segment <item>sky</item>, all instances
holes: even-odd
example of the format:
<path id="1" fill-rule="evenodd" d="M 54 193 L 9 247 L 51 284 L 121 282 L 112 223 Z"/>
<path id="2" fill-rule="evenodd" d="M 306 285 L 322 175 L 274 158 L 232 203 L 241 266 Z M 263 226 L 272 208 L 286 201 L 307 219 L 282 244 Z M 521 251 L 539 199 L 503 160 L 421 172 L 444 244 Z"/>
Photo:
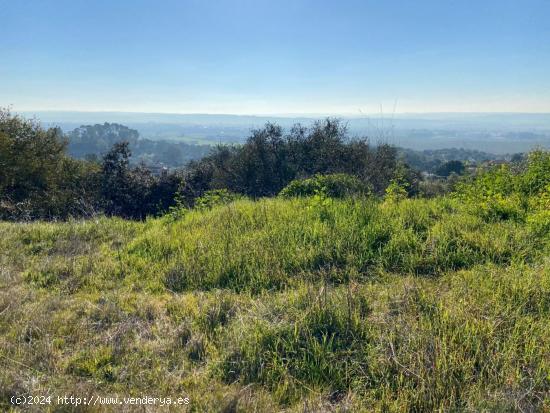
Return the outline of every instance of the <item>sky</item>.
<path id="1" fill-rule="evenodd" d="M 0 107 L 10 106 L 15 111 L 50 110 L 257 114 L 342 114 L 427 112 L 550 112 L 550 0 L 459 0 L 376 0 L 155 0 L 0 0 Z"/>

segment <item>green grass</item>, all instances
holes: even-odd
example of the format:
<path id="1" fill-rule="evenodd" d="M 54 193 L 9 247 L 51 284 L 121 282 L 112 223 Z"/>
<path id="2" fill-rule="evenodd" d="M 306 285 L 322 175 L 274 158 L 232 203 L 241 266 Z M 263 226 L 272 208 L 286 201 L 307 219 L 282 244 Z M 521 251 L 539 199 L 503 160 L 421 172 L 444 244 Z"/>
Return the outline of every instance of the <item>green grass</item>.
<path id="1" fill-rule="evenodd" d="M 511 411 L 550 411 L 550 269 L 548 233 L 529 225 L 531 215 L 488 220 L 452 198 L 382 202 L 369 199 L 334 200 L 315 197 L 300 199 L 243 200 L 208 210 L 189 211 L 180 218 L 168 216 L 140 223 L 108 218 L 60 223 L 0 224 L 0 404 L 6 409 L 12 394 L 139 395 L 163 396 L 190 395 L 189 411 Z"/>

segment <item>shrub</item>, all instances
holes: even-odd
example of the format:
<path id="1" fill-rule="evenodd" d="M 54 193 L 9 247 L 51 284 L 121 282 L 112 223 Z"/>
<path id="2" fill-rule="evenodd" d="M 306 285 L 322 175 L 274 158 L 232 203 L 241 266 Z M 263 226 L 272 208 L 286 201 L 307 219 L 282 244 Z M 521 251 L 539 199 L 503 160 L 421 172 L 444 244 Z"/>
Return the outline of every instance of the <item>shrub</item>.
<path id="1" fill-rule="evenodd" d="M 345 174 L 332 174 L 328 175 L 315 175 L 314 177 L 306 179 L 294 180 L 281 191 L 279 195 L 287 198 L 296 197 L 303 197 L 312 196 L 318 194 L 322 194 L 329 197 L 340 198 L 351 196 L 364 195 L 369 193 L 368 187 L 357 178 L 353 176 Z"/>
<path id="2" fill-rule="evenodd" d="M 461 181 L 456 187 L 455 197 L 461 200 L 472 214 L 480 217 L 487 221 L 509 220 L 508 219 L 523 221 L 529 213 L 536 212 L 538 216 L 529 218 L 530 225 L 538 231 L 545 228 L 545 215 L 537 212 L 550 208 L 550 166 L 550 152 L 541 150 L 530 153 L 525 165 L 517 170 L 507 165 L 503 165 L 497 168 L 482 171 L 470 179 Z"/>
<path id="3" fill-rule="evenodd" d="M 367 183 L 372 192 L 382 194 L 398 166 L 396 148 L 386 144 L 380 144 L 374 148 L 370 146 L 366 138 L 351 139 L 344 124 L 338 120 L 328 119 L 314 123 L 309 129 L 298 124 L 285 133 L 279 126 L 269 123 L 263 128 L 253 131 L 245 144 L 232 146 L 218 146 L 210 154 L 199 161 L 191 163 L 187 168 L 184 194 L 191 205 L 193 199 L 210 189 L 222 188 L 254 198 L 276 195 L 294 179 L 313 176 L 317 174 L 326 175 L 343 173 L 358 177 L 361 181 Z"/>
<path id="4" fill-rule="evenodd" d="M 539 235 L 546 235 L 550 234 L 550 210 L 542 210 L 540 211 L 528 216 L 527 221 L 530 229 L 534 232 Z"/>
<path id="5" fill-rule="evenodd" d="M 147 216 L 165 212 L 174 202 L 175 194 L 182 183 L 181 177 L 176 173 L 164 173 L 160 176 L 156 176 L 145 166 L 131 167 L 129 144 L 125 141 L 116 143 L 110 151 L 105 154 L 101 163 L 96 160 L 87 161 L 70 158 L 66 152 L 67 143 L 65 137 L 59 128 L 44 129 L 37 121 L 25 119 L 0 108 L 0 204 L 0 219 L 19 220 L 44 219 L 66 219 L 72 217 L 90 217 L 102 212 L 127 218 L 142 219 Z"/>
<path id="6" fill-rule="evenodd" d="M 205 191 L 204 195 L 196 199 L 195 203 L 195 207 L 199 209 L 210 209 L 216 206 L 222 205 L 226 205 L 237 200 L 243 197 L 239 195 L 231 192 L 225 189 L 217 189 L 213 190 Z"/>
<path id="7" fill-rule="evenodd" d="M 526 170 L 519 176 L 518 189 L 527 196 L 534 196 L 538 195 L 542 192 L 547 191 L 550 184 L 550 151 L 538 150 L 531 152 L 528 156 Z"/>
<path id="8" fill-rule="evenodd" d="M 419 197 L 426 198 L 432 198 L 440 196 L 447 194 L 450 190 L 449 186 L 447 182 L 442 180 L 427 180 L 419 182 Z"/>
<path id="9" fill-rule="evenodd" d="M 385 191 L 385 200 L 388 202 L 398 202 L 402 200 L 407 198 L 407 184 L 396 180 L 392 180 L 388 186 Z"/>
<path id="10" fill-rule="evenodd" d="M 102 195 L 105 211 L 109 215 L 117 215 L 134 219 L 143 219 L 148 216 L 166 212 L 176 203 L 175 198 L 179 188 L 183 183 L 179 175 L 166 173 L 156 177 L 146 166 L 130 167 L 130 160 L 131 155 L 128 142 L 119 142 L 104 156 L 103 160 L 101 177 Z"/>

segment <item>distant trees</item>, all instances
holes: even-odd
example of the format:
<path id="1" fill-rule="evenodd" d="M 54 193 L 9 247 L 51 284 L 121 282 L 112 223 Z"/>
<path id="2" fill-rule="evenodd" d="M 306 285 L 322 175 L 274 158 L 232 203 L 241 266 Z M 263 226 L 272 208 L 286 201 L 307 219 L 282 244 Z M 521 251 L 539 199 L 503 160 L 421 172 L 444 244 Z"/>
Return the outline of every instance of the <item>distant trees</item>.
<path id="1" fill-rule="evenodd" d="M 436 174 L 440 176 L 447 177 L 454 173 L 454 174 L 461 175 L 464 173 L 465 168 L 464 164 L 460 161 L 456 160 L 452 160 L 444 163 L 436 169 Z"/>
<path id="2" fill-rule="evenodd" d="M 71 156 L 82 159 L 91 156 L 103 156 L 116 144 L 124 141 L 128 143 L 133 155 L 132 159 L 134 164 L 141 162 L 152 164 L 163 164 L 173 167 L 180 167 L 194 159 L 200 159 L 210 151 L 210 147 L 206 145 L 194 145 L 183 142 L 176 142 L 163 140 L 157 141 L 141 138 L 138 131 L 116 123 L 106 123 L 93 125 L 83 125 L 67 133 L 68 147 L 68 152 Z"/>
<path id="3" fill-rule="evenodd" d="M 449 161 L 456 161 L 469 162 L 473 164 L 477 164 L 485 162 L 489 160 L 501 159 L 504 157 L 471 149 L 456 148 L 434 149 L 419 151 L 402 148 L 398 148 L 399 157 L 403 159 L 409 166 L 417 170 L 437 174 L 437 170 L 445 163 Z"/>
<path id="4" fill-rule="evenodd" d="M 83 158 L 87 155 L 92 154 L 105 154 L 114 144 L 124 141 L 133 146 L 137 143 L 139 136 L 138 131 L 116 123 L 103 123 L 105 124 L 88 125 L 84 125 L 77 128 L 67 134 L 68 144 L 68 150 L 71 155 L 78 158 Z"/>

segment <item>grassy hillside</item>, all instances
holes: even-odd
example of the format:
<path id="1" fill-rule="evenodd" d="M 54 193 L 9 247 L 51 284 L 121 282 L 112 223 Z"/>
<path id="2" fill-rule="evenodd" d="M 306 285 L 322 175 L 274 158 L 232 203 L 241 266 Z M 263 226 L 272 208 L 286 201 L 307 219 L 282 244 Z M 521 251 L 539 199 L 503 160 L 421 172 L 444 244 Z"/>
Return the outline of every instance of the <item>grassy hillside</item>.
<path id="1" fill-rule="evenodd" d="M 503 215 L 491 220 L 457 198 L 376 201 L 371 199 L 335 200 L 318 196 L 304 199 L 246 201 L 140 222 L 106 219 L 60 223 L 0 224 L 0 403 L 7 409 L 10 395 L 24 393 L 37 394 L 190 396 L 190 411 L 451 411 L 550 411 L 550 237 L 531 216 Z"/>

